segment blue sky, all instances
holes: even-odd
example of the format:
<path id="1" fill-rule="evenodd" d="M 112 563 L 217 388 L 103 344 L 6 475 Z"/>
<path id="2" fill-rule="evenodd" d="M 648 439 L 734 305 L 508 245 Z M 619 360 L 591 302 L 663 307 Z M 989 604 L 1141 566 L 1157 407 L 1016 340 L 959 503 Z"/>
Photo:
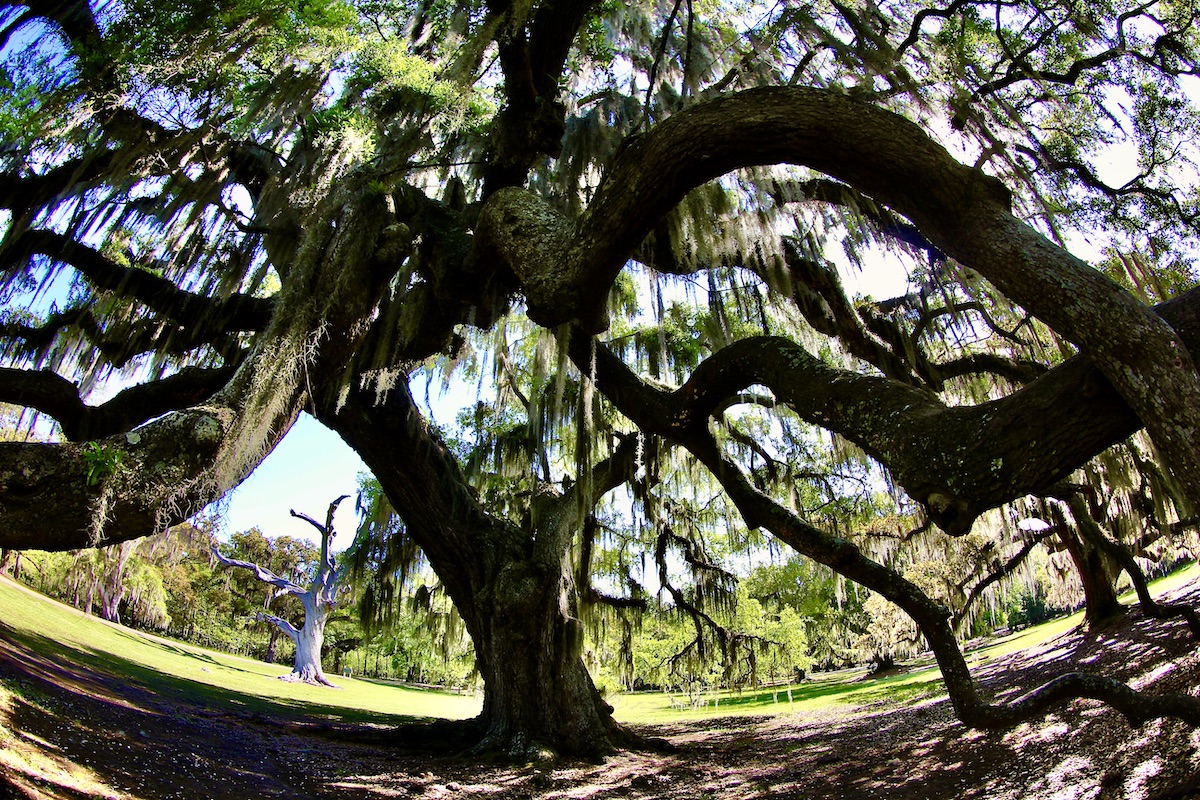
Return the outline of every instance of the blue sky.
<path id="1" fill-rule="evenodd" d="M 275 449 L 245 481 L 216 506 L 222 517 L 222 531 L 226 535 L 258 526 L 269 538 L 285 535 L 316 540 L 316 531 L 310 524 L 289 514 L 293 509 L 323 523 L 329 503 L 342 494 L 350 495 L 339 507 L 335 519 L 335 549 L 345 549 L 352 540 L 357 521 L 355 510 L 358 474 L 367 470 L 360 458 L 337 435 L 306 414 L 302 414 L 294 426 Z"/>
<path id="2" fill-rule="evenodd" d="M 334 519 L 335 549 L 342 550 L 351 544 L 358 521 L 355 509 L 359 474 L 368 471 L 361 459 L 340 437 L 307 414 L 302 413 L 288 434 L 246 480 L 232 492 L 209 508 L 219 514 L 222 537 L 257 526 L 270 538 L 282 535 L 317 540 L 317 532 L 311 525 L 290 515 L 292 509 L 323 523 L 330 502 L 345 493 L 350 496 L 339 505 Z M 434 420 L 440 424 L 450 424 L 461 407 L 475 399 L 475 386 L 453 385 L 444 392 L 430 391 L 429 398 L 434 407 Z M 424 398 L 423 386 L 414 387 L 414 392 Z"/>

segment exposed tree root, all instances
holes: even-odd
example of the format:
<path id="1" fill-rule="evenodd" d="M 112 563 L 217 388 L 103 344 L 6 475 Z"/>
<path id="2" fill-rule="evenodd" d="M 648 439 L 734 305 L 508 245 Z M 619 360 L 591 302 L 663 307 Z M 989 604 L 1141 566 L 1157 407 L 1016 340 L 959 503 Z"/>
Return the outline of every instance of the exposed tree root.
<path id="1" fill-rule="evenodd" d="M 330 681 L 322 675 L 312 675 L 301 673 L 292 672 L 284 675 L 278 676 L 278 680 L 297 683 L 306 683 L 311 685 L 328 687 L 329 688 L 340 689 L 343 687 L 338 686 Z"/>
<path id="2" fill-rule="evenodd" d="M 1123 715 L 1133 727 L 1139 727 L 1152 720 L 1162 718 L 1174 718 L 1193 726 L 1200 726 L 1200 698 L 1182 694 L 1153 695 L 1138 691 L 1118 680 L 1094 674 L 1074 672 L 1058 676 L 1009 704 L 997 705 L 977 703 L 970 710 L 959 707 L 953 692 L 951 697 L 962 721 L 969 726 L 984 729 L 1002 729 L 1012 727 L 1022 722 L 1043 716 L 1054 706 L 1078 699 L 1094 699 L 1109 705 Z"/>

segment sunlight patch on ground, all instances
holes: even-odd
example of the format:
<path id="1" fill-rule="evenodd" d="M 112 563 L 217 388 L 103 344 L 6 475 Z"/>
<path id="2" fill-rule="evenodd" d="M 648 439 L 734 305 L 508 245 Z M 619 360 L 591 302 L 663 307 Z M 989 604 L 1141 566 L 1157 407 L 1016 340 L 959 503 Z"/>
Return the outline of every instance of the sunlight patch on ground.
<path id="1" fill-rule="evenodd" d="M 505 788 L 495 784 L 464 784 L 453 781 L 442 782 L 432 773 L 416 776 L 391 773 L 383 773 L 371 775 L 354 775 L 328 784 L 329 789 L 348 789 L 384 798 L 399 797 L 445 798 L 450 797 L 479 797 L 484 798 L 504 792 Z"/>
<path id="2" fill-rule="evenodd" d="M 1148 722 L 1139 730 L 1135 731 L 1135 734 L 1140 734 L 1130 741 L 1131 747 L 1144 747 L 1150 744 L 1154 740 L 1159 737 L 1162 731 L 1163 719 L 1156 719 Z"/>
<path id="3" fill-rule="evenodd" d="M 89 768 L 76 764 L 60 755 L 58 747 L 37 736 L 13 729 L 11 721 L 16 705 L 29 702 L 6 690 L 4 686 L 0 684 L 0 772 L 5 773 L 12 782 L 23 791 L 31 792 L 30 796 L 43 796 L 43 790 L 50 787 L 78 796 L 101 798 L 105 800 L 124 800 L 128 796 L 109 787 Z"/>
<path id="4" fill-rule="evenodd" d="M 1178 667 L 1178 663 L 1165 663 L 1129 681 L 1129 685 L 1136 690 L 1140 690 L 1164 677 L 1172 672 Z"/>
<path id="5" fill-rule="evenodd" d="M 1093 762 L 1089 757 L 1073 756 L 1066 759 L 1054 768 L 1046 777 L 1045 782 L 1047 789 L 1054 793 L 1049 795 L 1049 800 L 1082 800 L 1095 797 L 1099 790 L 1096 786 L 1089 785 L 1088 781 L 1079 779 L 1093 769 Z"/>
<path id="6" fill-rule="evenodd" d="M 1162 764 L 1157 756 L 1137 766 L 1125 782 L 1124 789 L 1126 797 L 1139 800 L 1147 795 L 1147 782 L 1152 778 L 1162 772 Z"/>
<path id="7" fill-rule="evenodd" d="M 1070 732 L 1070 726 L 1053 716 L 1047 716 L 1045 723 L 1037 726 L 1028 723 L 1024 723 L 1004 735 L 1002 741 L 1016 750 L 1021 750 L 1028 746 L 1048 743 Z"/>
<path id="8" fill-rule="evenodd" d="M 565 769 L 537 775 L 530 782 L 531 788 L 540 789 L 552 788 L 557 782 L 571 783 L 583 780 L 587 782 L 559 791 L 552 791 L 544 795 L 545 800 L 585 800 L 594 796 L 611 794 L 636 796 L 640 792 L 669 791 L 669 777 L 661 774 L 661 764 L 631 752 L 611 759 L 605 765 L 601 782 L 593 769 Z"/>

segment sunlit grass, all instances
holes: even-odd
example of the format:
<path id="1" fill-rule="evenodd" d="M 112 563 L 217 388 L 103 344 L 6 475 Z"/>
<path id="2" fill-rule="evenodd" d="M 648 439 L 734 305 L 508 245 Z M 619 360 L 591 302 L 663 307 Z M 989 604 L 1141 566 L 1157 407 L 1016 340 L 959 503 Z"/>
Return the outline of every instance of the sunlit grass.
<path id="1" fill-rule="evenodd" d="M 330 676 L 340 690 L 275 680 L 290 671 L 287 666 L 273 665 L 152 636 L 107 623 L 0 579 L 0 634 L 32 653 L 54 661 L 74 662 L 124 679 L 172 699 L 211 709 L 298 719 L 390 724 L 428 718 L 463 719 L 477 715 L 480 708 L 479 698 L 429 690 L 417 690 L 376 681 Z M 810 712 L 820 709 L 904 704 L 944 693 L 939 671 L 928 657 L 910 662 L 908 671 L 875 678 L 862 669 L 816 674 L 801 683 L 786 686 L 706 693 L 695 706 L 684 695 L 649 692 L 610 696 L 618 721 L 652 723 L 730 715 L 755 715 Z M 1080 612 L 1000 638 L 968 654 L 968 662 L 977 664 L 1046 642 L 1076 628 L 1083 620 Z M 1200 567 L 1194 565 L 1151 584 L 1155 596 L 1173 590 L 1200 576 Z"/>
<path id="2" fill-rule="evenodd" d="M 0 634 L 26 649 L 50 660 L 73 662 L 117 676 L 175 700 L 193 703 L 201 707 L 285 717 L 324 718 L 347 721 L 392 724 L 416 718 L 465 719 L 479 714 L 480 699 L 446 692 L 417 690 L 369 680 L 329 676 L 339 689 L 275 680 L 290 671 L 290 667 L 269 664 L 172 641 L 111 624 L 26 591 L 6 580 L 0 580 Z"/>
<path id="3" fill-rule="evenodd" d="M 660 722 L 739 714 L 754 715 L 807 712 L 832 706 L 849 708 L 887 704 L 902 704 L 944 695 L 940 672 L 930 657 L 911 661 L 909 671 L 872 678 L 866 668 L 815 675 L 802 683 L 756 690 L 710 692 L 701 698 L 701 704 L 692 706 L 684 696 L 655 692 L 624 694 L 609 698 L 619 720 L 630 722 Z M 990 641 L 986 646 L 967 653 L 968 664 L 974 665 L 1042 644 L 1073 630 L 1084 621 L 1081 611 Z M 1192 564 L 1182 570 L 1152 582 L 1150 588 L 1153 595 L 1160 596 L 1183 586 L 1200 576 L 1200 565 Z M 1137 601 L 1132 591 L 1120 596 L 1126 604 Z M 680 709 L 672 705 L 672 700 L 683 705 Z"/>

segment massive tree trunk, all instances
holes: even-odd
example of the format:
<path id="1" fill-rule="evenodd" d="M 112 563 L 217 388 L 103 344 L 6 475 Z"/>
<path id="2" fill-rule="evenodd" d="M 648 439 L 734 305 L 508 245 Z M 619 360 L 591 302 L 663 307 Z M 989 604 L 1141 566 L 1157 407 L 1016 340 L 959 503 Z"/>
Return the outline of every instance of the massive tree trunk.
<path id="1" fill-rule="evenodd" d="M 631 739 L 612 719 L 612 708 L 601 698 L 581 658 L 585 631 L 576 614 L 576 597 L 569 569 L 553 571 L 527 561 L 505 564 L 488 587 L 487 601 L 478 603 L 471 613 L 478 667 L 486 685 L 481 721 L 487 728 L 477 750 L 503 752 L 519 758 L 556 753 L 579 755 L 602 754 Z"/>
<path id="2" fill-rule="evenodd" d="M 303 682 L 333 686 L 324 674 L 322 664 L 322 653 L 324 641 L 324 630 L 330 610 L 316 607 L 316 603 L 305 601 L 305 622 L 299 630 L 292 628 L 293 633 L 289 633 L 295 644 L 296 649 L 293 670 L 285 679 Z"/>
<path id="3" fill-rule="evenodd" d="M 570 546 L 597 498 L 632 472 L 634 447 L 625 445 L 595 468 L 590 481 L 579 481 L 562 494 L 548 487 L 529 501 L 529 518 L 519 525 L 486 512 L 447 448 L 421 418 L 407 386 L 398 384 L 382 400 L 372 391 L 357 386 L 318 405 L 321 418 L 359 452 L 406 523 L 407 532 L 419 544 L 461 614 L 475 647 L 478 668 L 484 680 L 484 702 L 475 751 L 495 752 L 520 759 L 550 754 L 601 755 L 638 739 L 616 724 L 580 658 L 585 631 L 578 617 L 578 594 L 571 567 Z"/>

